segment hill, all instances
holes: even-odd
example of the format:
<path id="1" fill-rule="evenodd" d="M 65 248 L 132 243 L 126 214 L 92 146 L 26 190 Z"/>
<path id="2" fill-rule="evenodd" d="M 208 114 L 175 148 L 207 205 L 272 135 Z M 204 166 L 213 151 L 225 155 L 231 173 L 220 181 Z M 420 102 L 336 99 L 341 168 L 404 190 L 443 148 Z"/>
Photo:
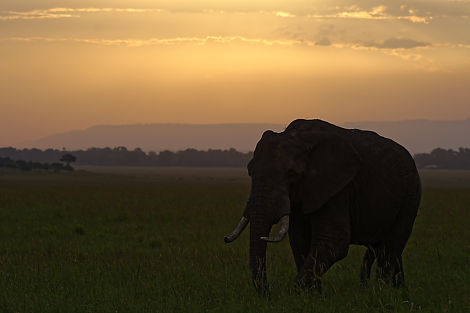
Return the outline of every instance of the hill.
<path id="1" fill-rule="evenodd" d="M 355 128 L 372 130 L 385 137 L 391 138 L 407 148 L 410 152 L 415 153 L 429 152 L 438 147 L 446 149 L 457 149 L 461 147 L 470 147 L 470 118 L 463 120 L 410 120 L 387 122 L 368 121 L 344 123 L 342 126 L 348 128 Z"/>
<path id="2" fill-rule="evenodd" d="M 86 149 L 92 147 L 116 147 L 123 146 L 129 149 L 140 148 L 145 151 L 161 151 L 165 150 L 176 151 L 191 148 L 200 150 L 233 148 L 242 152 L 252 151 L 264 130 L 282 131 L 286 125 L 277 124 L 141 124 L 139 125 L 112 125 L 94 126 L 84 130 L 80 130 L 63 133 L 23 143 L 20 147 L 50 148 L 71 150 Z M 413 153 L 429 152 L 438 147 L 449 149 L 457 149 L 461 147 L 470 147 L 470 119 L 464 120 L 445 121 L 435 120 L 410 120 L 386 122 L 374 121 L 350 122 L 339 124 L 347 128 L 357 128 L 375 131 L 384 136 L 399 142 Z"/>
<path id="3" fill-rule="evenodd" d="M 247 152 L 253 150 L 262 133 L 268 129 L 282 132 L 284 125 L 277 124 L 139 124 L 134 125 L 110 125 L 94 126 L 87 129 L 68 132 L 57 134 L 37 140 L 26 142 L 21 146 L 27 147 L 60 149 L 64 147 L 68 150 L 85 149 L 91 147 L 116 147 L 123 146 L 129 149 L 140 148 L 145 151 L 161 151 L 165 150 L 176 151 L 191 148 L 200 150 L 215 149 L 227 149 L 234 148 L 239 151 Z"/>

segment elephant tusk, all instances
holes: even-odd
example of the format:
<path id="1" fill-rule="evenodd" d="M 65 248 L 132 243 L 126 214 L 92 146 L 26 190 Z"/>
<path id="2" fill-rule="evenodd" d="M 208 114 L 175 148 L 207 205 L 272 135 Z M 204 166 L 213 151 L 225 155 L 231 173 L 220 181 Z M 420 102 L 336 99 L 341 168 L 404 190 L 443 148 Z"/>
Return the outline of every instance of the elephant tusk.
<path id="1" fill-rule="evenodd" d="M 283 216 L 280 220 L 280 229 L 278 234 L 274 237 L 260 237 L 260 239 L 265 241 L 268 242 L 278 242 L 282 241 L 285 237 L 288 231 L 289 227 L 289 215 L 285 215 L 287 216 Z"/>
<path id="2" fill-rule="evenodd" d="M 229 235 L 224 237 L 224 241 L 225 243 L 229 243 L 233 241 L 238 238 L 241 233 L 245 228 L 249 222 L 249 220 L 243 216 L 238 224 L 235 228 L 233 232 Z"/>

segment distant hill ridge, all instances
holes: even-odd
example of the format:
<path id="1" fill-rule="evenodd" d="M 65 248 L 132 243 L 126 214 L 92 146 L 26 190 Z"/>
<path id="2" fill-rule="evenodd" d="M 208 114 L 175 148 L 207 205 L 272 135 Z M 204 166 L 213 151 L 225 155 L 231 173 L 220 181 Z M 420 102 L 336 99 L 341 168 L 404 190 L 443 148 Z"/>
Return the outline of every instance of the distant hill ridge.
<path id="1" fill-rule="evenodd" d="M 288 125 L 263 123 L 238 123 L 234 124 L 144 124 L 122 125 L 104 125 L 94 126 L 86 129 L 62 133 L 23 143 L 20 147 L 50 148 L 71 150 L 86 149 L 92 147 L 114 147 L 123 146 L 129 149 L 140 148 L 146 151 L 161 151 L 165 150 L 176 151 L 191 148 L 201 150 L 234 148 L 239 151 L 245 152 L 253 150 L 262 133 L 267 130 L 281 131 Z M 470 147 L 470 119 L 463 120 L 409 120 L 385 122 L 377 121 L 347 122 L 338 125 L 347 128 L 355 128 L 375 131 L 381 135 L 392 139 L 403 145 L 412 153 L 429 152 L 435 148 L 456 149 L 460 147 Z"/>
<path id="2" fill-rule="evenodd" d="M 457 149 L 461 147 L 470 147 L 470 118 L 463 120 L 409 120 L 385 122 L 372 121 L 356 122 L 351 122 L 340 125 L 347 128 L 355 128 L 372 130 L 385 137 L 395 140 L 408 149 L 411 153 L 420 153 L 429 152 L 438 147 L 446 149 Z"/>
<path id="3" fill-rule="evenodd" d="M 84 130 L 80 130 L 62 133 L 23 143 L 23 147 L 50 148 L 60 149 L 64 147 L 69 150 L 85 149 L 91 147 L 113 147 L 124 146 L 130 149 L 139 148 L 145 151 L 161 151 L 165 150 L 176 151 L 192 148 L 200 150 L 215 149 L 225 149 L 234 148 L 239 151 L 246 152 L 253 150 L 262 133 L 268 129 L 282 131 L 285 126 L 280 124 L 261 124 L 238 123 L 234 124 L 144 124 L 122 125 L 105 125 L 93 126 Z"/>

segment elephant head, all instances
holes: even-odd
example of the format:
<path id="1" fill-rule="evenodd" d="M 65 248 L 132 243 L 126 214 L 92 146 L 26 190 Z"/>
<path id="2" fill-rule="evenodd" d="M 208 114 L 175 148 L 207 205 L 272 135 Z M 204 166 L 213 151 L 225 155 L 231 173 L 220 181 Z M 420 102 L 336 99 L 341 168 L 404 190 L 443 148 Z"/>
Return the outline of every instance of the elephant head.
<path id="1" fill-rule="evenodd" d="M 266 247 L 268 242 L 278 242 L 284 238 L 289 228 L 289 216 L 293 209 L 301 210 L 302 214 L 310 214 L 323 206 L 334 195 L 343 189 L 355 176 L 359 168 L 359 156 L 355 149 L 346 141 L 340 135 L 324 131 L 306 131 L 288 127 L 284 132 L 278 133 L 271 131 L 266 131 L 256 146 L 252 160 L 248 163 L 248 172 L 251 177 L 251 192 L 241 219 L 234 231 L 223 239 L 228 243 L 236 239 L 246 226 L 250 222 L 250 265 L 253 281 L 257 291 L 263 293 L 267 291 L 266 267 Z M 271 227 L 277 223 L 281 224 L 279 234 L 269 238 Z"/>

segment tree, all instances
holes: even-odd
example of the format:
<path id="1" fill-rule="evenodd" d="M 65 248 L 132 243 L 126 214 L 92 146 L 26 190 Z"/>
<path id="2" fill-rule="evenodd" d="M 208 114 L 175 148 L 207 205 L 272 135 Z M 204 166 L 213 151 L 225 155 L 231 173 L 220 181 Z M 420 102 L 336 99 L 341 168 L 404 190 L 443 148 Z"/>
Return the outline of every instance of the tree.
<path id="1" fill-rule="evenodd" d="M 76 157 L 71 154 L 67 153 L 62 156 L 60 160 L 61 162 L 65 162 L 67 168 L 71 168 L 70 163 L 76 161 Z"/>
<path id="2" fill-rule="evenodd" d="M 50 168 L 55 172 L 60 172 L 60 170 L 64 169 L 64 167 L 62 163 L 55 162 L 55 163 L 50 164 Z"/>

